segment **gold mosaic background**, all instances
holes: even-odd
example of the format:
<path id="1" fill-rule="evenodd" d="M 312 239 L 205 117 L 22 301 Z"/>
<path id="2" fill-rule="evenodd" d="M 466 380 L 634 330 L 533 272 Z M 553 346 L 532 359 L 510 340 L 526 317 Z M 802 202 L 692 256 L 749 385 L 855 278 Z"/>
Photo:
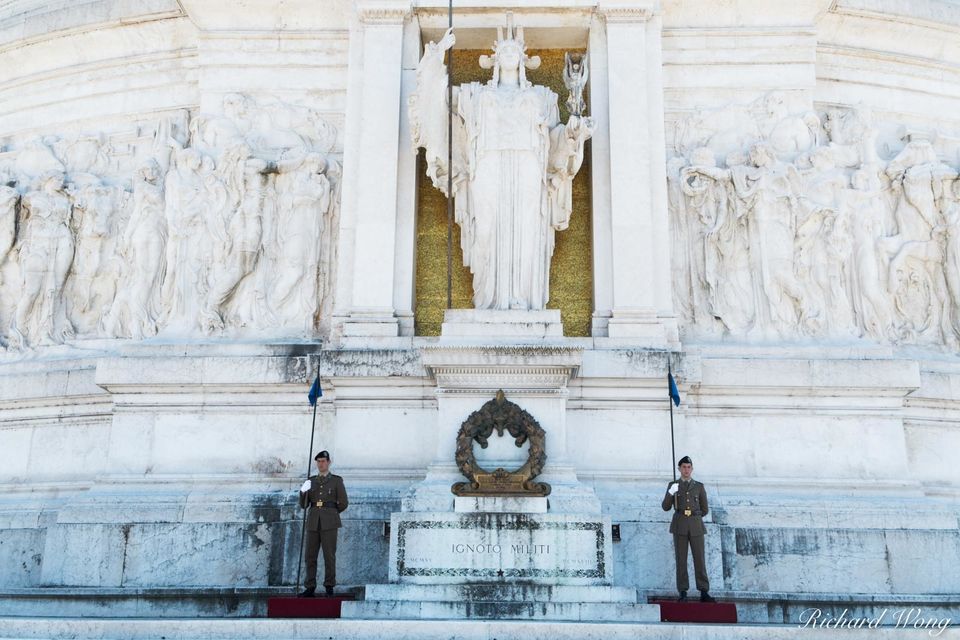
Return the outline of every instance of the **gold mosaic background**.
<path id="1" fill-rule="evenodd" d="M 556 233 L 556 244 L 550 272 L 550 297 L 548 308 L 561 310 L 565 336 L 589 336 L 592 312 L 592 258 L 590 145 L 588 141 L 583 165 L 573 182 L 573 209 L 569 229 Z M 418 158 L 418 193 L 415 334 L 423 336 L 439 336 L 446 302 L 446 253 L 447 221 L 446 198 L 426 179 L 422 150 Z M 530 50 L 528 55 L 540 55 L 542 63 L 539 69 L 525 72 L 531 82 L 549 87 L 558 95 L 561 121 L 566 123 L 568 112 L 564 103 L 568 94 L 562 80 L 564 50 Z M 472 308 L 472 277 L 468 268 L 463 266 L 459 227 L 455 224 L 453 240 L 452 304 L 454 308 Z M 456 84 L 475 81 L 486 82 L 492 71 L 481 69 L 477 62 L 479 56 L 491 52 L 476 50 L 454 50 L 453 78 Z"/>

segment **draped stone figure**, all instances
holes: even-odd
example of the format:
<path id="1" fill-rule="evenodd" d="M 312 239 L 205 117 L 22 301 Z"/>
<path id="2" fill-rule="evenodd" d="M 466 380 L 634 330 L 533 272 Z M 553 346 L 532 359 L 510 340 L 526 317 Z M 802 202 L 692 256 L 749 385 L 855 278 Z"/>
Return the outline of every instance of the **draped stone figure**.
<path id="1" fill-rule="evenodd" d="M 73 223 L 76 241 L 74 260 L 67 288 L 68 314 L 79 335 L 91 334 L 95 332 L 99 323 L 101 310 L 113 300 L 116 290 L 116 276 L 109 262 L 108 250 L 113 248 L 112 236 L 117 232 L 117 216 L 128 194 L 121 188 L 103 184 L 96 176 L 86 175 L 84 185 L 73 193 L 74 209 Z"/>
<path id="2" fill-rule="evenodd" d="M 174 163 L 165 179 L 165 208 L 168 236 L 166 251 L 166 269 L 161 290 L 161 299 L 165 314 L 165 329 L 190 332 L 199 322 L 200 298 L 206 293 L 207 241 L 209 237 L 207 221 L 215 219 L 222 204 L 212 201 L 217 186 L 209 168 L 203 168 L 204 156 L 192 148 L 174 150 Z"/>
<path id="3" fill-rule="evenodd" d="M 794 246 L 796 234 L 796 194 L 799 177 L 794 167 L 777 160 L 770 148 L 758 143 L 750 149 L 751 166 L 738 166 L 733 169 L 733 180 L 738 205 L 747 209 L 743 214 L 747 219 L 755 308 L 755 320 L 751 331 L 754 336 L 767 339 L 794 335 L 802 312 L 803 290 L 794 273 Z"/>
<path id="4" fill-rule="evenodd" d="M 0 268 L 2 268 L 14 245 L 16 230 L 16 219 L 17 207 L 20 197 L 19 192 L 14 188 L 0 182 Z"/>
<path id="5" fill-rule="evenodd" d="M 691 219 L 688 224 L 688 243 L 684 255 L 688 260 L 692 287 L 692 309 L 694 321 L 708 327 L 717 315 L 719 289 L 723 276 L 719 273 L 720 259 L 716 246 L 712 241 L 718 229 L 726 221 L 728 205 L 728 185 L 730 181 L 730 170 L 718 168 L 712 151 L 707 148 L 697 148 L 691 155 L 691 164 L 680 172 L 680 187 L 686 198 L 686 208 Z M 704 288 L 708 295 L 703 297 Z"/>
<path id="6" fill-rule="evenodd" d="M 160 167 L 156 160 L 150 159 L 139 168 L 134 175 L 132 212 L 118 244 L 117 252 L 121 262 L 120 281 L 114 302 L 104 315 L 101 326 L 104 335 L 139 339 L 156 335 L 160 314 L 159 291 L 164 270 L 167 229 L 165 217 L 164 184 Z"/>
<path id="7" fill-rule="evenodd" d="M 270 287 L 268 298 L 270 308 L 276 314 L 278 323 L 288 326 L 296 322 L 304 332 L 310 332 L 316 324 L 320 301 L 321 241 L 330 209 L 332 196 L 331 185 L 325 174 L 328 165 L 321 154 L 292 152 L 278 162 L 276 181 L 278 200 L 273 236 L 274 258 L 276 262 L 276 276 Z"/>
<path id="8" fill-rule="evenodd" d="M 945 235 L 945 271 L 948 289 L 951 301 L 951 320 L 955 335 L 960 336 L 960 179 L 953 181 L 953 197 L 946 207 L 944 213 Z"/>
<path id="9" fill-rule="evenodd" d="M 525 69 L 538 67 L 539 59 L 526 56 L 522 27 L 513 29 L 509 16 L 506 34 L 499 28 L 493 56 L 481 56 L 480 65 L 494 71 L 490 82 L 462 84 L 454 89 L 453 167 L 447 167 L 447 70 L 442 56 L 456 41 L 450 29 L 438 44 L 429 43 L 417 69 L 417 88 L 409 103 L 414 146 L 425 148 L 428 174 L 436 187 L 447 193 L 447 172 L 452 172 L 457 222 L 460 226 L 464 263 L 473 272 L 474 306 L 478 309 L 544 310 L 549 298 L 549 267 L 554 247 L 554 233 L 567 228 L 572 210 L 571 181 L 581 166 L 584 143 L 592 135 L 593 120 L 572 115 L 566 124 L 560 124 L 556 94 L 546 87 L 533 85 L 526 80 Z"/>
<path id="10" fill-rule="evenodd" d="M 856 170 L 851 179 L 853 189 L 846 191 L 843 202 L 849 216 L 852 244 L 852 255 L 849 278 L 851 295 L 859 328 L 863 334 L 879 340 L 888 340 L 892 338 L 891 304 L 885 289 L 885 281 L 881 275 L 884 271 L 878 249 L 878 243 L 884 234 L 883 223 L 884 207 L 876 168 Z"/>
<path id="11" fill-rule="evenodd" d="M 10 328 L 10 345 L 17 347 L 61 343 L 74 332 L 66 316 L 62 293 L 73 260 L 75 245 L 71 226 L 72 204 L 66 192 L 63 173 L 51 172 L 41 175 L 37 182 L 38 189 L 27 193 L 23 198 L 25 212 L 23 237 L 19 245 L 19 262 L 22 284 L 20 296 Z"/>
<path id="12" fill-rule="evenodd" d="M 16 235 L 17 211 L 20 195 L 16 189 L 8 185 L 4 175 L 0 172 L 0 292 L 3 292 L 4 280 L 4 269 L 10 256 L 13 252 Z M 5 320 L 9 310 L 7 304 L 0 304 L 0 320 Z M 0 347 L 5 347 L 6 343 L 0 334 Z"/>
<path id="13" fill-rule="evenodd" d="M 803 328 L 809 335 L 826 334 L 852 337 L 858 334 L 853 317 L 853 307 L 847 294 L 847 275 L 850 252 L 850 225 L 845 208 L 840 205 L 849 181 L 845 173 L 836 166 L 832 148 L 818 147 L 808 156 L 812 167 L 804 173 L 802 187 L 798 200 L 800 212 L 797 233 L 797 266 L 804 289 L 807 306 L 812 312 L 805 320 L 807 324 Z"/>
<path id="14" fill-rule="evenodd" d="M 249 148 L 240 160 L 243 171 L 240 187 L 241 199 L 227 221 L 224 230 L 225 241 L 222 255 L 218 255 L 212 266 L 211 285 L 203 312 L 204 327 L 209 332 L 224 329 L 226 325 L 225 314 L 226 305 L 235 293 L 243 280 L 253 273 L 260 257 L 263 234 L 263 211 L 266 188 L 267 161 L 251 157 Z M 257 304 L 259 296 L 255 296 L 245 304 Z"/>

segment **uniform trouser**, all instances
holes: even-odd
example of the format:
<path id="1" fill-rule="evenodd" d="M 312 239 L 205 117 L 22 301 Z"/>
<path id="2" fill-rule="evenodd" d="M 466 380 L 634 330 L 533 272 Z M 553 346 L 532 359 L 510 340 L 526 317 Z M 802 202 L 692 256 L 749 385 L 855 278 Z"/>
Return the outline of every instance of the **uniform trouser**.
<path id="1" fill-rule="evenodd" d="M 705 565 L 704 535 L 674 534 L 674 541 L 676 561 L 676 579 L 678 591 L 689 591 L 689 581 L 687 567 L 687 553 L 688 545 L 692 549 L 695 572 L 696 586 L 699 591 L 709 591 L 709 582 Z"/>
<path id="2" fill-rule="evenodd" d="M 305 589 L 315 589 L 317 583 L 316 579 L 317 571 L 318 553 L 322 548 L 324 560 L 324 587 L 332 587 L 336 586 L 336 551 L 338 528 L 327 529 L 327 530 L 306 532 L 305 547 L 306 577 L 304 584 Z"/>

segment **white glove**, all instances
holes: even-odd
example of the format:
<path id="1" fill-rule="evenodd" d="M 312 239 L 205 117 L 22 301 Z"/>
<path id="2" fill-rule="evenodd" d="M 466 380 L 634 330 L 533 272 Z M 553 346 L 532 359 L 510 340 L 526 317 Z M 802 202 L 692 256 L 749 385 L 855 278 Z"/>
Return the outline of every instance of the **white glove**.
<path id="1" fill-rule="evenodd" d="M 311 487 L 311 481 L 308 479 L 301 485 L 300 490 L 301 493 L 305 493 L 309 491 Z"/>
<path id="2" fill-rule="evenodd" d="M 669 495 L 675 495 L 677 492 L 679 487 L 679 483 L 675 482 L 669 486 L 668 491 Z"/>

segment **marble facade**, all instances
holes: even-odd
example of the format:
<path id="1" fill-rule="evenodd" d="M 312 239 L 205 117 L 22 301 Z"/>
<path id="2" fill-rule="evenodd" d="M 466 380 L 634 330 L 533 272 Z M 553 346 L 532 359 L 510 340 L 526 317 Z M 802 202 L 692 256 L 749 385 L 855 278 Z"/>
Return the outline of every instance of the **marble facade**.
<path id="1" fill-rule="evenodd" d="M 588 51 L 588 114 L 596 121 L 590 144 L 593 312 L 590 337 L 564 338 L 554 311 L 522 322 L 459 323 L 453 313 L 441 338 L 414 336 L 417 164 L 407 107 L 425 42 L 440 40 L 447 25 L 445 1 L 349 0 L 262 2 L 256 9 L 224 0 L 17 0 L 0 3 L 0 549 L 0 613 L 84 612 L 107 600 L 120 610 L 171 613 L 162 592 L 175 588 L 203 614 L 224 615 L 223 594 L 267 593 L 296 581 L 298 528 L 295 493 L 307 465 L 310 419 L 306 390 L 318 370 L 324 387 L 315 433 L 352 495 L 340 545 L 340 580 L 347 587 L 388 582 L 391 513 L 453 508 L 453 496 L 436 492 L 458 474 L 448 454 L 460 422 L 502 384 L 556 437 L 544 475 L 566 502 L 620 527 L 621 540 L 611 543 L 613 588 L 672 593 L 672 550 L 659 500 L 671 474 L 669 417 L 664 378 L 669 357 L 684 400 L 676 412 L 677 451 L 690 454 L 711 498 L 707 554 L 712 590 L 740 601 L 751 620 L 793 619 L 807 602 L 874 612 L 894 601 L 960 614 L 956 602 L 960 556 L 960 472 L 946 453 L 960 447 L 960 69 L 960 7 L 949 1 L 823 0 L 765 3 L 660 0 L 572 0 L 562 3 L 457 1 L 457 47 L 488 48 L 509 9 L 532 48 Z"/>

